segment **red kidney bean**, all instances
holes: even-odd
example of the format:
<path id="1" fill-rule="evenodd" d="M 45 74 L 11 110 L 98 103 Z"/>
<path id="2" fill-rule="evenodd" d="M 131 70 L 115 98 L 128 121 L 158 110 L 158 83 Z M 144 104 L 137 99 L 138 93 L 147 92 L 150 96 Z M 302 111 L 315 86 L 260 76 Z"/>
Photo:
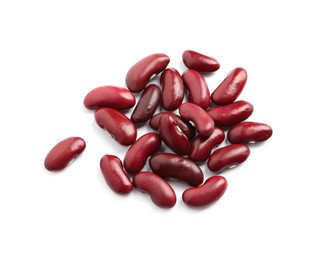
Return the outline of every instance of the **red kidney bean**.
<path id="1" fill-rule="evenodd" d="M 123 110 L 131 108 L 135 105 L 135 97 L 129 90 L 122 88 L 114 86 L 102 86 L 96 88 L 92 90 L 85 96 L 84 100 L 84 104 L 87 109 L 92 109 L 100 107 L 110 107 L 119 110 Z"/>
<path id="2" fill-rule="evenodd" d="M 130 192 L 133 188 L 132 183 L 126 173 L 124 172 L 123 167 L 121 160 L 117 157 L 112 155 L 104 155 L 101 160 L 100 163 L 100 167 L 105 180 L 109 187 L 115 192 L 121 194 L 125 194 Z"/>
<path id="3" fill-rule="evenodd" d="M 210 105 L 210 94 L 208 86 L 203 76 L 198 72 L 194 70 L 187 70 L 182 74 L 182 78 L 185 85 L 188 90 L 188 101 L 197 105 L 205 109 Z"/>
<path id="4" fill-rule="evenodd" d="M 166 69 L 165 69 L 161 75 L 162 98 L 162 106 L 167 110 L 173 110 L 177 109 L 182 102 L 184 97 L 184 84 L 182 79 L 179 73 L 176 69 L 170 68 Z"/>
<path id="5" fill-rule="evenodd" d="M 149 84 L 144 90 L 131 116 L 131 120 L 135 123 L 143 123 L 149 120 L 157 109 L 160 99 L 161 93 L 160 88 L 155 84 Z"/>
<path id="6" fill-rule="evenodd" d="M 95 111 L 95 118 L 98 125 L 102 128 L 109 132 L 114 139 L 119 143 L 126 146 L 130 145 L 135 142 L 137 134 L 136 126 L 134 124 L 130 119 L 123 114 L 116 110 L 111 108 L 100 108 Z"/>
<path id="7" fill-rule="evenodd" d="M 219 127 L 228 127 L 239 123 L 243 121 L 249 117 L 253 112 L 253 105 L 245 101 L 237 101 L 231 104 L 220 106 L 207 110 L 207 113 L 211 116 L 214 121 L 216 126 Z"/>
<path id="8" fill-rule="evenodd" d="M 185 182 L 192 186 L 198 186 L 203 183 L 204 177 L 202 171 L 198 165 L 191 160 L 181 156 L 173 154 L 167 153 L 159 153 L 152 156 L 149 160 L 149 164 L 153 172 L 158 175 L 164 178 L 172 178 L 180 180 Z"/>
<path id="9" fill-rule="evenodd" d="M 166 68 L 170 60 L 168 56 L 164 54 L 160 53 L 156 53 L 148 56 L 142 59 L 132 66 L 128 72 L 126 76 L 126 84 L 129 90 L 133 92 L 138 92 L 142 91 L 145 87 L 147 83 L 154 74 L 158 74 Z"/>
<path id="10" fill-rule="evenodd" d="M 152 200 L 157 206 L 165 208 L 169 208 L 173 207 L 176 203 L 176 196 L 174 191 L 170 185 L 163 179 L 159 176 L 151 172 L 138 172 L 133 178 L 133 185 L 138 189 L 146 193 L 150 196 Z"/>
<path id="11" fill-rule="evenodd" d="M 247 79 L 247 72 L 242 68 L 235 68 L 235 69 L 231 71 L 221 84 L 215 89 L 211 96 L 211 99 L 215 104 L 220 105 L 226 105 L 231 103 L 235 101 L 242 91 L 246 83 Z"/>
<path id="12" fill-rule="evenodd" d="M 175 121 L 177 125 L 190 141 L 195 135 L 195 130 L 193 126 L 187 121 L 186 121 L 179 116 L 171 112 L 160 112 L 152 117 L 149 122 L 150 127 L 155 130 L 158 131 L 158 128 L 160 120 L 161 117 L 166 114 L 171 115 Z"/>
<path id="13" fill-rule="evenodd" d="M 224 131 L 219 128 L 215 128 L 213 132 L 209 137 L 205 137 L 197 136 L 192 142 L 190 146 L 189 154 L 189 158 L 196 162 L 203 162 L 207 160 L 210 156 L 212 149 L 217 145 L 218 145 L 223 142 L 225 138 L 225 136 Z"/>
<path id="14" fill-rule="evenodd" d="M 272 128 L 269 125 L 261 123 L 253 122 L 243 122 L 241 123 L 236 125 L 231 128 L 228 132 L 228 140 L 232 143 L 237 143 L 258 142 L 265 141 L 271 137 L 273 132 Z"/>
<path id="15" fill-rule="evenodd" d="M 191 121 L 193 122 L 196 129 L 199 132 L 200 136 L 207 137 L 211 135 L 214 130 L 215 125 L 213 119 L 209 116 L 205 110 L 198 106 L 192 103 L 182 103 L 179 108 L 179 112 L 182 118 L 186 120 Z"/>
<path id="16" fill-rule="evenodd" d="M 162 140 L 171 150 L 180 155 L 186 155 L 188 152 L 189 147 L 190 143 L 188 139 L 178 126 L 174 119 L 171 115 L 165 114 L 160 118 L 159 127 L 159 134 Z"/>
<path id="17" fill-rule="evenodd" d="M 237 165 L 242 163 L 247 160 L 250 154 L 250 150 L 249 147 L 243 144 L 232 144 L 218 149 L 211 154 L 207 163 L 209 169 L 214 172 L 220 172 L 226 169 Z"/>
<path id="18" fill-rule="evenodd" d="M 224 177 L 220 176 L 214 176 L 207 179 L 204 184 L 198 187 L 194 188 L 190 188 L 184 191 L 182 195 L 182 198 L 185 204 L 192 207 L 201 207 L 206 206 L 214 202 L 220 198 L 222 197 L 222 196 L 225 192 L 227 188 L 227 181 Z"/>
<path id="19" fill-rule="evenodd" d="M 58 171 L 63 169 L 71 162 L 80 154 L 85 150 L 86 144 L 84 140 L 82 138 L 78 137 L 70 137 L 64 140 L 63 140 L 55 145 L 49 152 L 46 157 L 44 161 L 44 165 L 47 170 L 50 171 Z"/>
<path id="20" fill-rule="evenodd" d="M 184 64 L 189 68 L 198 71 L 208 72 L 212 72 L 217 70 L 221 67 L 219 63 L 215 58 L 207 56 L 203 54 L 190 50 L 185 50 L 182 56 Z"/>
<path id="21" fill-rule="evenodd" d="M 147 133 L 139 138 L 129 149 L 126 154 L 124 160 L 124 166 L 127 172 L 135 174 L 141 170 L 145 164 L 148 157 L 158 151 L 161 145 L 161 140 L 158 134 L 156 133 Z"/>

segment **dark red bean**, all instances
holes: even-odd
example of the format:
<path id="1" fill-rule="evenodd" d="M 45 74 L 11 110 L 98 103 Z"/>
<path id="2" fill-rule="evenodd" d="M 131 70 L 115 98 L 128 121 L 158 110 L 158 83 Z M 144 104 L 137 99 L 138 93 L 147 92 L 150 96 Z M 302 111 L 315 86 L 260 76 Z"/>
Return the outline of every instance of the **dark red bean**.
<path id="1" fill-rule="evenodd" d="M 221 67 L 219 63 L 215 58 L 207 56 L 203 54 L 191 50 L 187 50 L 183 53 L 182 57 L 184 64 L 189 68 L 197 71 L 208 72 L 212 72 L 217 70 Z"/>
<path id="2" fill-rule="evenodd" d="M 130 173 L 134 174 L 138 172 L 142 169 L 145 164 L 148 157 L 158 151 L 161 145 L 161 140 L 158 134 L 156 133 L 147 133 L 142 136 L 130 147 L 125 156 L 124 161 L 124 166 L 127 172 Z"/>
<path id="3" fill-rule="evenodd" d="M 208 86 L 203 76 L 198 72 L 194 70 L 186 70 L 182 75 L 182 77 L 184 84 L 188 90 L 188 101 L 197 105 L 203 108 L 203 109 L 207 109 L 210 104 L 210 94 Z"/>
<path id="4" fill-rule="evenodd" d="M 150 119 L 156 110 L 158 106 L 160 100 L 161 92 L 159 87 L 155 84 L 149 84 L 144 90 L 131 116 L 131 120 L 135 123 L 144 123 Z"/>
<path id="5" fill-rule="evenodd" d="M 130 192 L 133 188 L 132 183 L 126 173 L 124 172 L 123 167 L 121 160 L 117 157 L 112 155 L 104 155 L 101 160 L 100 163 L 100 167 L 105 180 L 109 187 L 115 192 L 121 194 L 125 194 Z"/>
<path id="6" fill-rule="evenodd" d="M 215 128 L 213 132 L 209 137 L 205 137 L 197 136 L 192 142 L 190 146 L 189 154 L 189 158 L 196 162 L 203 162 L 207 160 L 210 156 L 212 150 L 215 146 L 220 144 L 224 141 L 225 137 L 224 131 L 219 128 Z"/>
<path id="7" fill-rule="evenodd" d="M 180 180 L 185 182 L 192 186 L 198 186 L 203 183 L 204 177 L 202 171 L 198 165 L 191 160 L 178 155 L 166 153 L 159 153 L 152 156 L 149 160 L 149 164 L 153 172 L 158 175 L 164 178 L 172 178 Z"/>
<path id="8" fill-rule="evenodd" d="M 126 146 L 130 145 L 135 142 L 137 134 L 136 126 L 130 119 L 120 112 L 114 109 L 110 108 L 100 108 L 95 111 L 95 118 L 98 125 L 102 128 L 109 132 L 112 137 L 119 143 Z"/>
<path id="9" fill-rule="evenodd" d="M 129 90 L 133 92 L 139 92 L 143 90 L 150 79 L 154 74 L 158 74 L 166 68 L 170 60 L 168 56 L 164 54 L 160 53 L 156 53 L 148 56 L 142 59 L 132 66 L 128 72 L 126 76 L 126 84 Z"/>
<path id="10" fill-rule="evenodd" d="M 133 185 L 138 189 L 146 193 L 150 196 L 152 200 L 157 206 L 165 208 L 169 208 L 173 207 L 176 203 L 176 196 L 174 191 L 170 185 L 163 179 L 159 176 L 151 172 L 138 172 L 133 178 Z"/>
<path id="11" fill-rule="evenodd" d="M 207 112 L 213 119 L 217 127 L 228 127 L 239 123 L 243 121 L 249 117 L 253 112 L 253 105 L 245 101 L 237 101 L 231 104 L 220 106 L 207 110 Z"/>
<path id="12" fill-rule="evenodd" d="M 209 116 L 205 110 L 198 106 L 192 103 L 182 103 L 179 108 L 179 112 L 182 118 L 186 120 L 191 121 L 193 122 L 196 129 L 199 132 L 200 136 L 207 137 L 211 135 L 214 130 L 215 125 L 213 119 Z"/>
<path id="13" fill-rule="evenodd" d="M 94 89 L 89 92 L 84 99 L 84 106 L 88 109 L 94 109 L 100 107 L 110 107 L 119 110 L 123 110 L 131 108 L 135 105 L 135 96 L 127 89 L 114 86 L 102 86 Z"/>
<path id="14" fill-rule="evenodd" d="M 204 184 L 198 187 L 185 190 L 182 195 L 182 198 L 185 204 L 192 207 L 201 207 L 206 206 L 214 202 L 220 198 L 222 197 L 222 196 L 225 192 L 228 186 L 227 181 L 224 177 L 220 176 L 214 176 L 207 179 Z"/>
<path id="15" fill-rule="evenodd" d="M 253 122 L 243 122 L 241 123 L 236 125 L 231 128 L 228 132 L 228 140 L 232 143 L 237 143 L 258 142 L 265 141 L 271 137 L 273 132 L 272 128 L 269 125 L 261 123 Z"/>
<path id="16" fill-rule="evenodd" d="M 182 79 L 179 73 L 176 69 L 170 68 L 166 69 L 165 69 L 161 75 L 162 98 L 162 106 L 167 110 L 173 110 L 177 109 L 182 102 L 184 97 L 184 84 Z"/>
<path id="17" fill-rule="evenodd" d="M 211 99 L 215 104 L 220 105 L 226 105 L 231 103 L 235 101 L 242 91 L 246 83 L 247 79 L 247 72 L 242 68 L 235 68 L 235 69 L 231 71 L 221 84 L 215 89 L 211 96 Z"/>
<path id="18" fill-rule="evenodd" d="M 188 139 L 178 126 L 174 119 L 171 115 L 167 114 L 165 114 L 160 118 L 159 127 L 159 134 L 162 140 L 171 150 L 180 155 L 186 155 L 188 152 L 189 147 L 190 143 Z"/>
<path id="19" fill-rule="evenodd" d="M 232 144 L 218 149 L 211 154 L 207 163 L 209 169 L 214 172 L 220 172 L 228 168 L 230 168 L 246 161 L 250 154 L 250 150 L 249 147 L 243 144 Z"/>
<path id="20" fill-rule="evenodd" d="M 158 128 L 160 120 L 161 117 L 166 114 L 171 115 L 174 119 L 177 125 L 190 141 L 195 135 L 195 130 L 193 126 L 190 123 L 179 116 L 171 112 L 160 112 L 152 117 L 149 122 L 150 127 L 155 130 L 158 131 Z"/>
<path id="21" fill-rule="evenodd" d="M 82 138 L 78 137 L 70 137 L 64 140 L 63 140 L 55 145 L 49 152 L 46 157 L 44 161 L 44 165 L 47 170 L 50 171 L 58 171 L 63 169 L 71 162 L 80 154 L 85 150 L 86 144 L 84 140 Z"/>

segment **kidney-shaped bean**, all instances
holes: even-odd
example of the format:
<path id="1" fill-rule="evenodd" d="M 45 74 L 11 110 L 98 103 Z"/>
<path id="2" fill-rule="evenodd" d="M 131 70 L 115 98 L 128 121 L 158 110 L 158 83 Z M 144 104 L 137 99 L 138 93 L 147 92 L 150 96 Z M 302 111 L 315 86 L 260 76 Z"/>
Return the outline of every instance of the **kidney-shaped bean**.
<path id="1" fill-rule="evenodd" d="M 149 165 L 154 173 L 164 178 L 172 178 L 180 180 L 185 182 L 192 186 L 198 186 L 202 184 L 204 177 L 202 171 L 198 165 L 191 160 L 181 156 L 173 154 L 165 153 L 159 153 L 152 156 L 149 161 Z"/>
<path id="2" fill-rule="evenodd" d="M 70 137 L 66 139 L 61 141 L 54 146 L 49 152 L 46 157 L 44 161 L 44 165 L 47 170 L 52 171 L 58 171 L 63 169 L 80 154 L 85 150 L 86 144 L 84 140 L 82 138 L 78 137 Z"/>
<path id="3" fill-rule="evenodd" d="M 146 85 L 152 76 L 159 73 L 165 69 L 169 63 L 170 59 L 167 55 L 161 53 L 157 53 L 148 56 L 142 59 L 132 66 L 128 72 L 126 76 L 126 84 L 129 90 L 133 92 L 139 92 L 144 89 Z"/>
<path id="4" fill-rule="evenodd" d="M 203 54 L 191 50 L 187 50 L 183 52 L 182 58 L 184 63 L 188 68 L 198 71 L 208 72 L 212 72 L 217 70 L 221 67 L 219 63 L 215 58 L 207 56 Z"/>
<path id="5" fill-rule="evenodd" d="M 261 123 L 255 122 L 243 122 L 241 123 L 236 125 L 231 128 L 228 132 L 228 140 L 232 143 L 237 143 L 258 142 L 265 141 L 271 137 L 273 132 L 272 128 L 269 125 Z"/>
<path id="6" fill-rule="evenodd" d="M 145 164 L 148 157 L 156 152 L 157 152 L 161 145 L 161 140 L 158 134 L 156 133 L 147 133 L 142 136 L 130 147 L 125 156 L 124 161 L 124 166 L 127 172 L 135 174 L 141 170 Z"/>
<path id="7" fill-rule="evenodd" d="M 152 200 L 157 206 L 165 208 L 169 208 L 173 207 L 176 203 L 176 196 L 174 191 L 170 185 L 161 177 L 151 172 L 138 172 L 133 178 L 133 185 L 138 189 L 146 193 L 150 196 Z"/>
<path id="8" fill-rule="evenodd" d="M 130 192 L 133 188 L 132 184 L 130 180 L 130 179 L 125 172 L 124 173 L 123 166 L 121 160 L 117 157 L 113 155 L 104 155 L 101 160 L 100 163 L 100 167 L 104 178 L 109 187 L 115 192 L 121 194 L 125 194 Z"/>
<path id="9" fill-rule="evenodd" d="M 127 89 L 114 86 L 102 86 L 96 88 L 92 90 L 85 96 L 84 101 L 84 106 L 89 109 L 92 109 L 100 107 L 110 107 L 119 110 L 123 110 L 131 108 L 135 105 L 135 96 Z"/>
<path id="10" fill-rule="evenodd" d="M 136 127 L 132 121 L 127 117 L 123 114 L 116 110 L 111 108 L 100 108 L 95 111 L 95 119 L 98 125 L 102 128 L 109 132 L 114 139 L 119 143 L 126 146 L 130 145 L 135 142 L 137 134 Z"/>
<path id="11" fill-rule="evenodd" d="M 144 90 L 133 112 L 131 116 L 131 120 L 135 123 L 143 123 L 149 120 L 157 109 L 160 99 L 161 93 L 160 88 L 155 84 L 149 84 Z"/>
<path id="12" fill-rule="evenodd" d="M 227 181 L 224 177 L 220 176 L 214 176 L 207 179 L 204 184 L 198 187 L 185 190 L 182 195 L 182 198 L 185 204 L 192 207 L 201 207 L 206 206 L 214 202 L 220 198 L 225 192 L 227 188 Z"/>
<path id="13" fill-rule="evenodd" d="M 232 70 L 219 86 L 215 89 L 211 96 L 211 99 L 215 104 L 220 105 L 226 105 L 231 103 L 235 101 L 242 91 L 246 83 L 247 79 L 247 73 L 245 69 L 241 68 L 234 68 L 236 69 Z"/>
<path id="14" fill-rule="evenodd" d="M 220 172 L 228 168 L 230 168 L 246 161 L 250 154 L 250 150 L 249 147 L 243 144 L 232 144 L 227 146 L 218 149 L 211 154 L 207 163 L 209 169 L 214 172 Z"/>

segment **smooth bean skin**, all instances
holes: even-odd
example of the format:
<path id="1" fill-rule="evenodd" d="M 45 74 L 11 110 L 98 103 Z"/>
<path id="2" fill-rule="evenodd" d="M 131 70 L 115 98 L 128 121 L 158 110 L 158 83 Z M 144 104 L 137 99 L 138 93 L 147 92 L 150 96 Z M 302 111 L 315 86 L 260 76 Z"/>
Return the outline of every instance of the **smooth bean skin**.
<path id="1" fill-rule="evenodd" d="M 114 86 L 102 86 L 96 88 L 92 90 L 85 96 L 84 101 L 84 106 L 88 109 L 94 109 L 100 107 L 110 107 L 119 110 L 123 110 L 128 109 L 134 106 L 136 101 L 134 95 L 127 89 Z"/>
<path id="2" fill-rule="evenodd" d="M 184 155 L 188 154 L 188 152 L 190 144 L 189 140 L 186 136 L 180 129 L 174 119 L 171 115 L 165 114 L 167 115 L 163 115 L 160 119 L 159 128 L 159 134 L 163 142 L 173 151 L 177 154 L 180 155 Z"/>
<path id="3" fill-rule="evenodd" d="M 247 160 L 250 154 L 250 150 L 249 147 L 243 144 L 232 144 L 218 149 L 212 153 L 208 160 L 207 165 L 210 170 L 214 172 L 221 172 L 226 169 L 237 165 L 242 163 Z"/>
<path id="4" fill-rule="evenodd" d="M 58 171 L 63 169 L 73 160 L 80 154 L 85 150 L 86 144 L 84 140 L 82 138 L 78 137 L 70 137 L 68 138 L 63 140 L 56 144 L 48 153 L 44 161 L 44 165 L 47 170 L 50 171 Z"/>
<path id="5" fill-rule="evenodd" d="M 185 190 L 182 195 L 183 202 L 188 206 L 193 207 L 202 207 L 207 206 L 216 201 L 220 198 L 222 197 L 226 190 L 228 185 L 227 180 L 222 176 L 212 176 L 206 180 L 204 184 L 198 187 Z"/>
<path id="6" fill-rule="evenodd" d="M 176 203 L 176 194 L 172 188 L 164 179 L 157 175 L 151 172 L 138 172 L 133 178 L 133 183 L 134 187 L 135 187 L 143 192 L 147 193 L 151 198 L 154 204 L 160 207 L 165 208 L 169 208 L 173 207 Z"/>
<path id="7" fill-rule="evenodd" d="M 166 54 L 161 53 L 157 53 L 148 56 L 142 59 L 132 66 L 127 73 L 125 81 L 127 86 L 130 91 L 135 92 L 139 92 L 143 90 L 150 79 L 154 74 L 158 74 L 166 68 L 169 63 L 170 59 Z"/>
<path id="8" fill-rule="evenodd" d="M 101 158 L 100 165 L 101 171 L 106 182 L 111 189 L 115 192 L 121 194 L 126 194 L 130 192 L 134 188 L 130 179 L 124 171 L 123 166 L 121 160 L 117 157 L 113 155 L 105 155 Z"/>
<path id="9" fill-rule="evenodd" d="M 203 108 L 203 109 L 207 109 L 209 107 L 210 103 L 210 94 L 208 86 L 203 76 L 198 72 L 194 70 L 186 70 L 182 75 L 183 82 L 186 87 L 188 91 L 188 101 L 197 105 Z"/>
<path id="10" fill-rule="evenodd" d="M 194 70 L 204 72 L 212 72 L 217 70 L 221 67 L 219 63 L 215 58 L 207 56 L 203 54 L 191 50 L 187 50 L 183 52 L 182 58 L 185 65 L 187 67 Z"/>
<path id="11" fill-rule="evenodd" d="M 195 128 L 199 133 L 199 135 L 204 137 L 208 137 L 213 133 L 215 125 L 214 120 L 210 117 L 206 111 L 199 106 L 192 103 L 182 103 L 179 108 L 179 112 L 182 118 L 188 121 L 192 121 L 194 124 Z"/>
<path id="12" fill-rule="evenodd" d="M 158 131 L 158 128 L 160 120 L 161 117 L 166 114 L 171 115 L 174 119 L 177 125 L 186 136 L 189 140 L 193 139 L 195 135 L 195 129 L 190 123 L 179 116 L 171 112 L 160 112 L 152 117 L 149 122 L 150 127 L 155 130 Z"/>
<path id="13" fill-rule="evenodd" d="M 95 118 L 96 122 L 100 127 L 104 129 L 119 143 L 126 146 L 130 145 L 135 142 L 137 134 L 136 126 L 130 119 L 120 112 L 111 108 L 107 108 L 103 107 L 105 108 L 100 108 L 95 111 Z"/>
<path id="14" fill-rule="evenodd" d="M 124 160 L 124 164 L 125 170 L 129 173 L 134 174 L 140 171 L 144 166 L 148 157 L 158 151 L 161 145 L 161 140 L 158 134 L 156 133 L 147 133 L 140 137 L 128 150 L 125 156 Z"/>
<path id="15" fill-rule="evenodd" d="M 247 73 L 245 69 L 241 68 L 238 67 L 231 71 L 228 75 L 223 81 L 214 91 L 211 96 L 211 98 L 212 102 L 218 105 L 226 105 L 234 102 L 240 94 L 242 91 L 246 83 L 247 79 Z"/>
<path id="16" fill-rule="evenodd" d="M 203 172 L 197 164 L 191 160 L 181 156 L 173 154 L 167 153 L 159 153 L 152 156 L 149 160 L 149 164 L 153 172 L 163 178 L 172 178 L 180 180 L 185 182 L 192 186 L 196 187 L 202 184 L 204 179 Z"/>
<path id="17" fill-rule="evenodd" d="M 203 162 L 207 160 L 210 156 L 212 150 L 215 146 L 220 144 L 224 141 L 225 137 L 224 131 L 219 128 L 215 127 L 214 131 L 213 132 L 209 137 L 205 137 L 197 136 L 192 142 L 190 146 L 189 154 L 189 158 L 194 161 L 197 162 Z"/>
<path id="18" fill-rule="evenodd" d="M 153 115 L 157 108 L 159 104 L 161 93 L 160 88 L 155 84 L 149 84 L 144 90 L 133 112 L 131 116 L 131 120 L 135 123 L 144 123 L 148 121 Z"/>
<path id="19" fill-rule="evenodd" d="M 242 101 L 237 101 L 231 104 L 220 106 L 213 108 L 207 110 L 207 113 L 211 116 L 214 121 L 216 126 L 219 127 L 229 127 L 233 125 L 237 124 L 243 121 L 249 117 L 253 112 L 253 106 L 251 103 L 244 101 L 240 100 Z"/>
<path id="20" fill-rule="evenodd" d="M 163 72 L 160 79 L 161 80 L 162 94 L 162 106 L 167 110 L 171 111 L 177 109 L 182 102 L 184 97 L 184 84 L 182 79 L 179 73 L 176 69 L 172 68 L 168 68 L 163 71 Z"/>
<path id="21" fill-rule="evenodd" d="M 243 122 L 236 125 L 231 128 L 230 129 L 227 134 L 229 142 L 234 143 L 234 144 L 239 143 L 258 142 L 265 141 L 271 137 L 273 132 L 272 128 L 269 125 L 261 123 L 255 122 Z"/>

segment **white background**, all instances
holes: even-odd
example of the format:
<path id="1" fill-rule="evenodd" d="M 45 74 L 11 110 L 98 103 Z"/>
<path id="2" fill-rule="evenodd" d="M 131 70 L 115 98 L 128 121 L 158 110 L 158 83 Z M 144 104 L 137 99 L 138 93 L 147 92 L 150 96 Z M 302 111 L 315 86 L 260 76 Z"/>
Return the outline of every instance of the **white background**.
<path id="1" fill-rule="evenodd" d="M 94 1 L 10 1 L 0 0 L 0 98 L 1 120 L 0 153 L 0 259 L 247 259 L 329 259 L 329 225 L 328 200 L 329 196 L 328 145 L 328 70 L 329 50 L 328 29 L 329 19 L 326 1 Z M 171 182 L 177 193 L 178 202 L 174 208 L 167 210 L 156 207 L 146 195 L 135 190 L 127 196 L 116 195 L 107 186 L 99 169 L 99 160 L 105 154 L 116 154 L 123 158 L 126 147 L 119 146 L 94 123 L 93 111 L 87 111 L 82 104 L 84 96 L 95 87 L 108 84 L 123 86 L 126 72 L 137 61 L 147 55 L 158 52 L 167 53 L 171 59 L 169 66 L 185 71 L 180 57 L 185 49 L 192 49 L 217 58 L 221 64 L 220 70 L 206 77 L 212 91 L 234 67 L 241 66 L 247 69 L 249 77 L 246 87 L 239 98 L 251 102 L 255 109 L 250 120 L 268 123 L 273 127 L 274 135 L 267 142 L 251 147 L 251 155 L 244 164 L 223 174 L 228 180 L 229 186 L 221 200 L 209 207 L 201 210 L 187 208 L 181 200 L 181 194 L 187 185 Z M 61 173 L 50 173 L 43 168 L 44 157 L 57 142 L 67 137 L 76 135 L 83 137 L 88 145 L 85 152 Z M 148 129 L 139 129 L 139 136 Z M 214 175 L 205 170 L 206 177 Z"/>

